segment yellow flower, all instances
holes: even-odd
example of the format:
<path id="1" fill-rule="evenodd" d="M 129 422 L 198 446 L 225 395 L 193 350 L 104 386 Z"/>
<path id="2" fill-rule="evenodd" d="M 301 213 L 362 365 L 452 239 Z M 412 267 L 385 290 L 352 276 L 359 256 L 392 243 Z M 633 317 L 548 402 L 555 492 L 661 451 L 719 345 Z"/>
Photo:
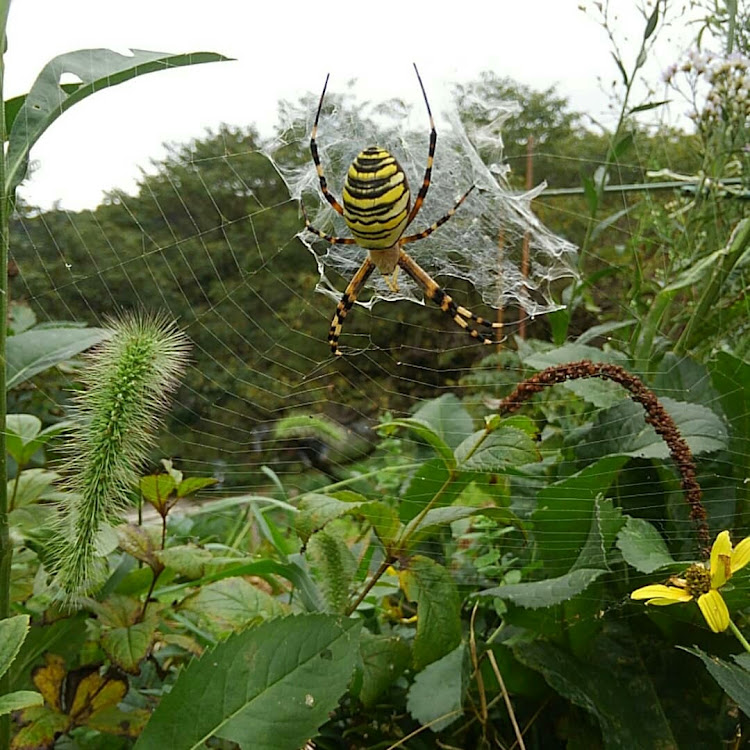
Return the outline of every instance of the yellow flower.
<path id="1" fill-rule="evenodd" d="M 667 584 L 654 584 L 637 589 L 630 594 L 632 599 L 641 600 L 645 599 L 647 604 L 664 606 L 695 599 L 707 623 L 713 632 L 723 632 L 730 625 L 729 612 L 719 589 L 728 581 L 735 572 L 750 563 L 750 537 L 746 538 L 733 548 L 728 531 L 723 531 L 717 537 L 711 549 L 709 568 L 702 564 L 694 564 L 680 577 L 672 577 Z"/>

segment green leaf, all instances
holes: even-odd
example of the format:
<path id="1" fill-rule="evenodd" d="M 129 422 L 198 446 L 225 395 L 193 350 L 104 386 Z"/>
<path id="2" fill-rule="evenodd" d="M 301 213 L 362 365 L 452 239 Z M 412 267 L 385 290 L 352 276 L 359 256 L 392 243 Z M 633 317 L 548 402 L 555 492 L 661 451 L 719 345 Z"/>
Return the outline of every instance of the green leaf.
<path id="1" fill-rule="evenodd" d="M 222 55 L 204 52 L 174 55 L 168 53 L 131 50 L 132 54 L 126 56 L 107 49 L 85 49 L 59 55 L 45 65 L 19 109 L 10 132 L 8 149 L 6 177 L 7 193 L 11 194 L 26 176 L 30 149 L 47 128 L 62 114 L 75 104 L 96 92 L 113 86 L 147 73 L 201 63 L 227 60 Z M 81 80 L 75 87 L 61 85 L 61 77 L 71 74 Z"/>
<path id="2" fill-rule="evenodd" d="M 411 652 L 407 643 L 402 639 L 397 637 L 377 636 L 366 630 L 361 630 L 360 652 L 362 679 L 358 697 L 365 707 L 369 708 L 374 706 L 379 697 L 395 682 L 409 665 L 411 658 Z"/>
<path id="3" fill-rule="evenodd" d="M 659 101 L 646 102 L 640 105 L 634 107 L 629 110 L 629 114 L 634 114 L 640 112 L 652 110 L 670 103 L 672 100 L 663 100 Z"/>
<path id="4" fill-rule="evenodd" d="M 6 672 L 20 650 L 29 629 L 29 625 L 30 619 L 28 615 L 18 615 L 0 621 L 0 677 Z"/>
<path id="5" fill-rule="evenodd" d="M 603 458 L 579 472 L 540 490 L 537 497 L 537 509 L 532 516 L 538 556 L 543 562 L 545 571 L 549 576 L 559 575 L 569 570 L 576 552 L 584 548 L 588 539 L 596 507 L 595 500 L 608 489 L 627 459 L 621 456 L 613 456 Z"/>
<path id="6" fill-rule="evenodd" d="M 585 199 L 591 216 L 595 215 L 598 207 L 599 199 L 594 181 L 589 177 L 581 173 L 581 178 Z"/>
<path id="7" fill-rule="evenodd" d="M 362 499 L 343 500 L 327 495 L 312 493 L 304 496 L 299 505 L 299 513 L 295 518 L 295 529 L 305 545 L 312 535 L 323 528 L 331 521 L 348 513 L 356 512 L 360 507 L 371 502 L 363 496 L 353 493 L 345 497 L 354 497 Z"/>
<path id="8" fill-rule="evenodd" d="M 174 480 L 171 475 L 166 474 L 149 475 L 140 478 L 139 487 L 144 498 L 158 509 L 164 507 L 168 498 L 176 489 L 176 485 Z"/>
<path id="9" fill-rule="evenodd" d="M 461 643 L 458 647 L 440 659 L 431 663 L 417 674 L 407 696 L 407 710 L 423 726 L 428 725 L 433 732 L 440 732 L 458 719 L 463 715 L 463 701 L 467 678 L 467 657 L 465 644 Z"/>
<path id="10" fill-rule="evenodd" d="M 409 539 L 409 547 L 412 548 L 419 543 L 425 534 L 440 527 L 471 516 L 478 515 L 486 516 L 497 521 L 522 528 L 522 522 L 509 509 L 498 507 L 465 506 L 453 505 L 452 506 L 431 508 L 415 525 L 415 518 L 407 527 L 406 533 Z"/>
<path id="11" fill-rule="evenodd" d="M 629 150 L 633 143 L 634 137 L 633 132 L 627 132 L 621 136 L 619 140 L 611 147 L 608 157 L 610 162 L 618 162 L 623 155 Z"/>
<path id="12" fill-rule="evenodd" d="M 423 463 L 412 476 L 401 498 L 398 508 L 399 517 L 403 522 L 407 522 L 414 518 L 437 496 L 434 506 L 439 507 L 451 505 L 475 475 L 469 472 L 452 472 L 446 465 L 442 459 L 434 458 Z"/>
<path id="13" fill-rule="evenodd" d="M 180 482 L 177 488 L 177 495 L 181 498 L 191 495 L 205 488 L 216 484 L 219 480 L 213 477 L 190 477 Z"/>
<path id="14" fill-rule="evenodd" d="M 133 674 L 139 674 L 141 662 L 146 659 L 149 654 L 155 638 L 156 630 L 159 624 L 157 620 L 148 620 L 134 625 L 106 630 L 102 635 L 100 641 L 102 648 L 112 662 L 118 667 L 126 672 Z"/>
<path id="15" fill-rule="evenodd" d="M 288 750 L 301 747 L 316 734 L 318 728 L 336 706 L 351 677 L 358 649 L 360 621 L 336 616 L 315 614 L 280 618 L 234 635 L 188 665 L 156 710 L 136 745 L 137 750 L 161 750 L 165 748 L 199 748 L 211 737 L 216 736 L 254 750 Z"/>
<path id="16" fill-rule="evenodd" d="M 423 403 L 413 415 L 413 419 L 432 428 L 451 449 L 455 449 L 474 429 L 474 423 L 471 416 L 455 395 L 450 393 Z"/>
<path id="17" fill-rule="evenodd" d="M 402 587 L 408 599 L 417 602 L 417 631 L 413 648 L 413 664 L 415 669 L 419 671 L 429 664 L 441 658 L 457 647 L 461 640 L 462 630 L 460 615 L 461 603 L 456 585 L 447 569 L 424 556 L 418 555 L 410 559 L 407 567 L 400 575 Z"/>
<path id="18" fill-rule="evenodd" d="M 648 19 L 646 27 L 644 31 L 644 41 L 648 40 L 653 34 L 656 28 L 658 22 L 659 16 L 659 10 L 660 4 L 657 2 L 654 7 L 653 11 Z"/>
<path id="19" fill-rule="evenodd" d="M 18 508 L 36 503 L 40 499 L 53 487 L 55 481 L 59 480 L 59 473 L 40 468 L 22 470 L 17 479 L 9 480 L 7 484 L 8 497 L 12 499 L 13 508 Z"/>
<path id="20" fill-rule="evenodd" d="M 6 444 L 7 450 L 21 467 L 27 464 L 38 450 L 48 442 L 68 429 L 73 423 L 69 421 L 61 421 L 42 430 L 40 420 L 32 415 L 24 414 L 7 415 L 6 431 L 7 429 Z"/>
<path id="21" fill-rule="evenodd" d="M 410 430 L 434 448 L 435 451 L 449 468 L 453 467 L 455 463 L 452 450 L 449 444 L 445 442 L 442 436 L 429 425 L 413 418 L 414 419 L 407 419 L 395 420 L 379 425 L 379 429 L 389 427 L 402 427 Z"/>
<path id="22" fill-rule="evenodd" d="M 677 647 L 700 658 L 706 668 L 719 685 L 740 708 L 750 718 L 750 672 L 740 666 L 734 665 L 704 652 L 697 648 Z"/>
<path id="23" fill-rule="evenodd" d="M 625 522 L 620 508 L 615 507 L 610 499 L 594 498 L 594 509 L 591 526 L 587 540 L 571 570 L 583 568 L 609 570 L 608 559 L 608 553 L 618 533 Z"/>
<path id="24" fill-rule="evenodd" d="M 242 578 L 235 577 L 225 579 L 202 586 L 196 593 L 186 598 L 181 605 L 181 610 L 192 612 L 200 616 L 205 624 L 216 634 L 220 636 L 225 635 L 235 630 L 267 620 L 285 613 L 285 608 L 279 601 Z"/>
<path id="25" fill-rule="evenodd" d="M 535 441 L 526 431 L 510 426 L 503 426 L 488 434 L 486 430 L 479 430 L 464 440 L 455 450 L 455 456 L 460 468 L 466 471 L 500 473 L 539 461 L 540 457 Z"/>
<path id="26" fill-rule="evenodd" d="M 214 560 L 213 555 L 210 551 L 192 544 L 186 544 L 155 551 L 155 556 L 165 567 L 175 571 L 186 578 L 195 579 L 202 577 L 205 573 L 206 566 Z"/>
<path id="27" fill-rule="evenodd" d="M 371 502 L 359 507 L 358 511 L 365 520 L 372 525 L 378 538 L 386 549 L 390 549 L 394 544 L 402 528 L 397 511 L 392 507 L 381 502 Z"/>
<path id="28" fill-rule="evenodd" d="M 487 589 L 477 593 L 481 596 L 492 596 L 510 601 L 519 606 L 534 609 L 549 607 L 568 600 L 581 593 L 592 583 L 606 571 L 598 569 L 579 568 L 559 577 L 532 582 L 513 584 Z"/>
<path id="29" fill-rule="evenodd" d="M 659 748 L 663 750 L 677 750 L 678 746 L 660 704 L 658 695 L 645 668 L 635 643 L 630 639 L 623 645 L 612 638 L 602 637 L 594 645 L 594 650 L 590 649 L 585 661 L 579 660 L 555 645 L 538 640 L 530 643 L 519 643 L 514 649 L 515 656 L 525 665 L 540 672 L 551 687 L 560 695 L 586 710 L 599 720 L 604 747 L 608 750 L 633 750 L 637 748 Z"/>
<path id="30" fill-rule="evenodd" d="M 24 690 L 15 692 L 0 696 L 0 716 L 1 716 L 33 706 L 43 705 L 44 700 L 43 696 L 37 692 Z"/>
<path id="31" fill-rule="evenodd" d="M 623 82 L 626 87 L 628 86 L 628 76 L 623 65 L 621 61 L 613 51 L 612 56 L 620 72 L 623 79 Z"/>
<path id="32" fill-rule="evenodd" d="M 630 565 L 642 573 L 649 574 L 661 568 L 675 563 L 661 534 L 648 522 L 642 519 L 629 517 L 624 528 L 619 532 L 617 540 L 617 547 L 621 550 L 624 560 Z"/>
<path id="33" fill-rule="evenodd" d="M 110 331 L 99 328 L 60 327 L 54 329 L 32 330 L 7 338 L 6 378 L 8 390 L 16 387 L 38 373 L 67 360 L 97 344 L 110 335 Z"/>
<path id="34" fill-rule="evenodd" d="M 641 406 L 628 399 L 598 414 L 593 426 L 575 450 L 581 458 L 590 460 L 609 454 L 615 454 L 643 458 L 668 459 L 669 450 L 666 444 L 645 420 L 645 412 Z M 723 450 L 728 446 L 728 436 L 726 426 L 722 419 L 709 409 L 701 405 L 661 398 L 661 403 L 672 418 L 694 455 Z"/>

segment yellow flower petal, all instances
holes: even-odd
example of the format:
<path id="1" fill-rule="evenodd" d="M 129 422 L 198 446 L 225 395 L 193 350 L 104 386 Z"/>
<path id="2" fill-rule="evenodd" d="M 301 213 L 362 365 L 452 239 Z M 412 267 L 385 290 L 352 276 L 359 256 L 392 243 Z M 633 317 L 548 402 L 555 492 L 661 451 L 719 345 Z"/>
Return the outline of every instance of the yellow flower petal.
<path id="1" fill-rule="evenodd" d="M 649 606 L 653 605 L 656 606 L 666 606 L 682 602 L 683 601 L 689 601 L 692 597 L 686 594 L 687 598 L 682 600 L 676 599 L 658 598 L 654 598 L 646 601 L 646 605 Z"/>
<path id="2" fill-rule="evenodd" d="M 746 565 L 750 562 L 750 537 L 745 537 L 734 549 L 731 556 L 731 572 L 732 574 Z"/>
<path id="3" fill-rule="evenodd" d="M 726 630 L 729 625 L 729 613 L 726 605 L 720 593 L 716 590 L 712 590 L 707 593 L 700 596 L 697 601 L 703 615 L 707 623 L 713 632 L 717 633 Z"/>
<path id="4" fill-rule="evenodd" d="M 723 531 L 717 537 L 712 547 L 710 557 L 711 589 L 717 589 L 724 585 L 731 575 L 732 545 L 728 531 Z"/>
<path id="5" fill-rule="evenodd" d="M 667 600 L 671 603 L 691 601 L 692 597 L 688 592 L 680 588 L 672 587 L 661 584 L 653 584 L 637 589 L 631 593 L 631 598 L 636 600 L 647 599 L 659 600 L 658 604 L 663 605 Z M 646 602 L 649 604 L 657 602 Z"/>

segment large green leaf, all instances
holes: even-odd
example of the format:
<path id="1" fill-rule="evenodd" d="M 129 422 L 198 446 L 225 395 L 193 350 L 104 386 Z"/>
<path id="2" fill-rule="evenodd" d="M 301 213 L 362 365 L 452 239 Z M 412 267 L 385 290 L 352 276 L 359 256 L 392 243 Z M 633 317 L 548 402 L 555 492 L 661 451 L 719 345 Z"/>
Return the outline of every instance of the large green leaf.
<path id="1" fill-rule="evenodd" d="M 423 725 L 428 725 L 433 732 L 440 732 L 463 715 L 462 707 L 467 677 L 467 657 L 465 644 L 461 643 L 458 647 L 440 659 L 430 664 L 416 676 L 407 696 L 407 708 L 412 716 Z"/>
<path id="2" fill-rule="evenodd" d="M 436 429 L 431 426 L 416 419 L 401 419 L 381 424 L 379 428 L 402 427 L 410 430 L 423 440 L 433 447 L 436 452 L 448 467 L 453 467 L 455 463 L 453 452 L 450 446 Z"/>
<path id="3" fill-rule="evenodd" d="M 300 512 L 295 518 L 295 528 L 303 543 L 307 543 L 312 534 L 324 528 L 327 523 L 348 513 L 355 512 L 360 506 L 368 504 L 369 500 L 363 496 L 355 493 L 348 493 L 345 500 L 322 494 L 312 493 L 304 496 L 299 505 Z"/>
<path id="4" fill-rule="evenodd" d="M 534 609 L 550 607 L 570 599 L 581 593 L 594 581 L 606 571 L 598 569 L 579 568 L 562 576 L 538 581 L 506 585 L 480 591 L 479 596 L 493 596 L 510 601 L 519 606 Z"/>
<path id="5" fill-rule="evenodd" d="M 11 390 L 43 370 L 65 361 L 95 345 L 110 335 L 110 331 L 100 328 L 61 327 L 53 329 L 32 330 L 7 338 L 6 366 L 7 388 Z"/>
<path id="6" fill-rule="evenodd" d="M 457 588 L 448 570 L 427 557 L 417 555 L 409 560 L 408 567 L 401 575 L 402 586 L 407 597 L 418 604 L 417 632 L 413 648 L 413 658 L 414 668 L 419 671 L 429 664 L 441 658 L 457 647 L 461 640 L 462 630 L 460 615 L 461 603 Z"/>
<path id="7" fill-rule="evenodd" d="M 232 636 L 189 664 L 156 710 L 136 745 L 137 750 L 161 750 L 165 748 L 200 748 L 213 735 L 252 750 L 288 750 L 301 747 L 310 739 L 336 706 L 351 677 L 358 648 L 360 621 L 329 615 L 313 614 L 292 616 L 274 620 Z"/>
<path id="8" fill-rule="evenodd" d="M 604 747 L 610 750 L 633 750 L 637 748 L 658 748 L 662 750 L 677 750 L 677 745 L 654 688 L 632 640 L 624 644 L 612 638 L 600 637 L 583 662 L 555 645 L 538 640 L 528 643 L 519 643 L 514 649 L 517 658 L 525 665 L 540 672 L 551 687 L 562 696 L 594 715 L 599 721 Z"/>
<path id="9" fill-rule="evenodd" d="M 230 632 L 266 620 L 284 613 L 285 607 L 279 601 L 242 578 L 234 577 L 201 586 L 197 592 L 186 599 L 181 606 L 181 610 L 195 613 L 201 617 L 203 625 L 218 635 L 225 635 Z"/>
<path id="10" fill-rule="evenodd" d="M 662 536 L 653 525 L 642 519 L 629 517 L 625 526 L 618 535 L 617 546 L 621 551 L 626 562 L 640 572 L 649 574 L 661 568 L 675 563 Z"/>
<path id="11" fill-rule="evenodd" d="M 473 419 L 455 395 L 450 393 L 423 403 L 413 415 L 413 419 L 432 428 L 451 449 L 455 449 L 474 430 Z"/>
<path id="12" fill-rule="evenodd" d="M 526 431 L 510 426 L 501 426 L 489 434 L 484 430 L 478 431 L 466 438 L 455 450 L 455 456 L 460 468 L 467 471 L 499 473 L 539 461 L 539 453 L 534 439 Z"/>
<path id="13" fill-rule="evenodd" d="M 362 678 L 358 696 L 362 703 L 367 707 L 372 707 L 382 693 L 386 691 L 401 675 L 409 665 L 411 657 L 411 652 L 407 643 L 399 637 L 377 636 L 366 630 L 361 630 L 360 653 Z"/>
<path id="14" fill-rule="evenodd" d="M 11 193 L 26 176 L 30 149 L 49 126 L 62 114 L 76 103 L 96 92 L 116 85 L 147 73 L 201 63 L 219 61 L 229 59 L 215 53 L 201 52 L 175 55 L 161 52 L 131 50 L 132 55 L 123 55 L 107 49 L 84 49 L 63 54 L 54 58 L 45 65 L 17 112 L 10 132 L 6 176 L 7 192 Z M 77 85 L 61 85 L 61 77 L 71 75 L 81 80 Z"/>
<path id="15" fill-rule="evenodd" d="M 0 677 L 6 672 L 21 648 L 29 628 L 30 619 L 28 615 L 18 615 L 0 621 Z"/>
<path id="16" fill-rule="evenodd" d="M 41 421 L 36 416 L 29 414 L 8 414 L 6 418 L 6 450 L 21 467 L 27 464 L 36 452 L 51 439 L 66 430 L 72 423 L 68 421 L 60 422 L 43 429 Z"/>
<path id="17" fill-rule="evenodd" d="M 0 696 L 0 716 L 27 708 L 31 706 L 39 706 L 44 703 L 44 699 L 42 695 L 36 692 L 23 690 Z"/>
<path id="18" fill-rule="evenodd" d="M 579 472 L 540 490 L 537 497 L 537 509 L 532 516 L 538 556 L 543 561 L 545 572 L 552 577 L 570 570 L 580 550 L 584 548 L 588 539 L 595 510 L 595 499 L 606 491 L 627 459 L 621 456 L 609 456 L 598 461 Z"/>
<path id="19" fill-rule="evenodd" d="M 711 675 L 725 692 L 732 698 L 746 715 L 750 718 L 750 672 L 740 666 L 729 663 L 706 653 L 697 648 L 681 648 L 687 652 L 699 657 Z"/>
<path id="20" fill-rule="evenodd" d="M 470 472 L 452 472 L 440 458 L 433 458 L 423 463 L 412 476 L 401 498 L 398 509 L 399 517 L 404 523 L 413 519 L 430 503 L 437 497 L 434 503 L 434 507 L 450 505 L 476 475 Z"/>
<path id="21" fill-rule="evenodd" d="M 593 459 L 615 454 L 644 458 L 665 459 L 669 457 L 669 450 L 666 444 L 650 425 L 645 422 L 645 413 L 641 406 L 628 399 L 599 414 L 593 426 L 577 448 L 577 452 L 582 458 Z M 694 455 L 723 450 L 728 446 L 728 436 L 725 422 L 711 410 L 702 405 L 678 401 L 668 398 L 662 398 L 661 403 L 674 421 L 682 436 L 686 440 Z"/>

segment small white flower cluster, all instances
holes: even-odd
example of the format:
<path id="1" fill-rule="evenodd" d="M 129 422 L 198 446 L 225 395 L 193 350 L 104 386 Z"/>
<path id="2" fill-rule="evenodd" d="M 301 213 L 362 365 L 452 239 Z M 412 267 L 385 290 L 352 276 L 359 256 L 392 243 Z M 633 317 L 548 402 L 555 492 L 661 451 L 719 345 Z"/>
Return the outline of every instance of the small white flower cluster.
<path id="1" fill-rule="evenodd" d="M 739 53 L 723 56 L 707 51 L 692 49 L 683 63 L 671 65 L 662 75 L 665 83 L 675 88 L 679 88 L 677 80 L 678 73 L 684 74 L 693 93 L 692 101 L 696 104 L 696 95 L 702 84 L 708 85 L 708 90 L 702 107 L 696 106 L 687 113 L 705 133 L 718 126 L 730 129 L 735 137 L 741 132 L 745 132 L 750 124 L 750 59 Z"/>

